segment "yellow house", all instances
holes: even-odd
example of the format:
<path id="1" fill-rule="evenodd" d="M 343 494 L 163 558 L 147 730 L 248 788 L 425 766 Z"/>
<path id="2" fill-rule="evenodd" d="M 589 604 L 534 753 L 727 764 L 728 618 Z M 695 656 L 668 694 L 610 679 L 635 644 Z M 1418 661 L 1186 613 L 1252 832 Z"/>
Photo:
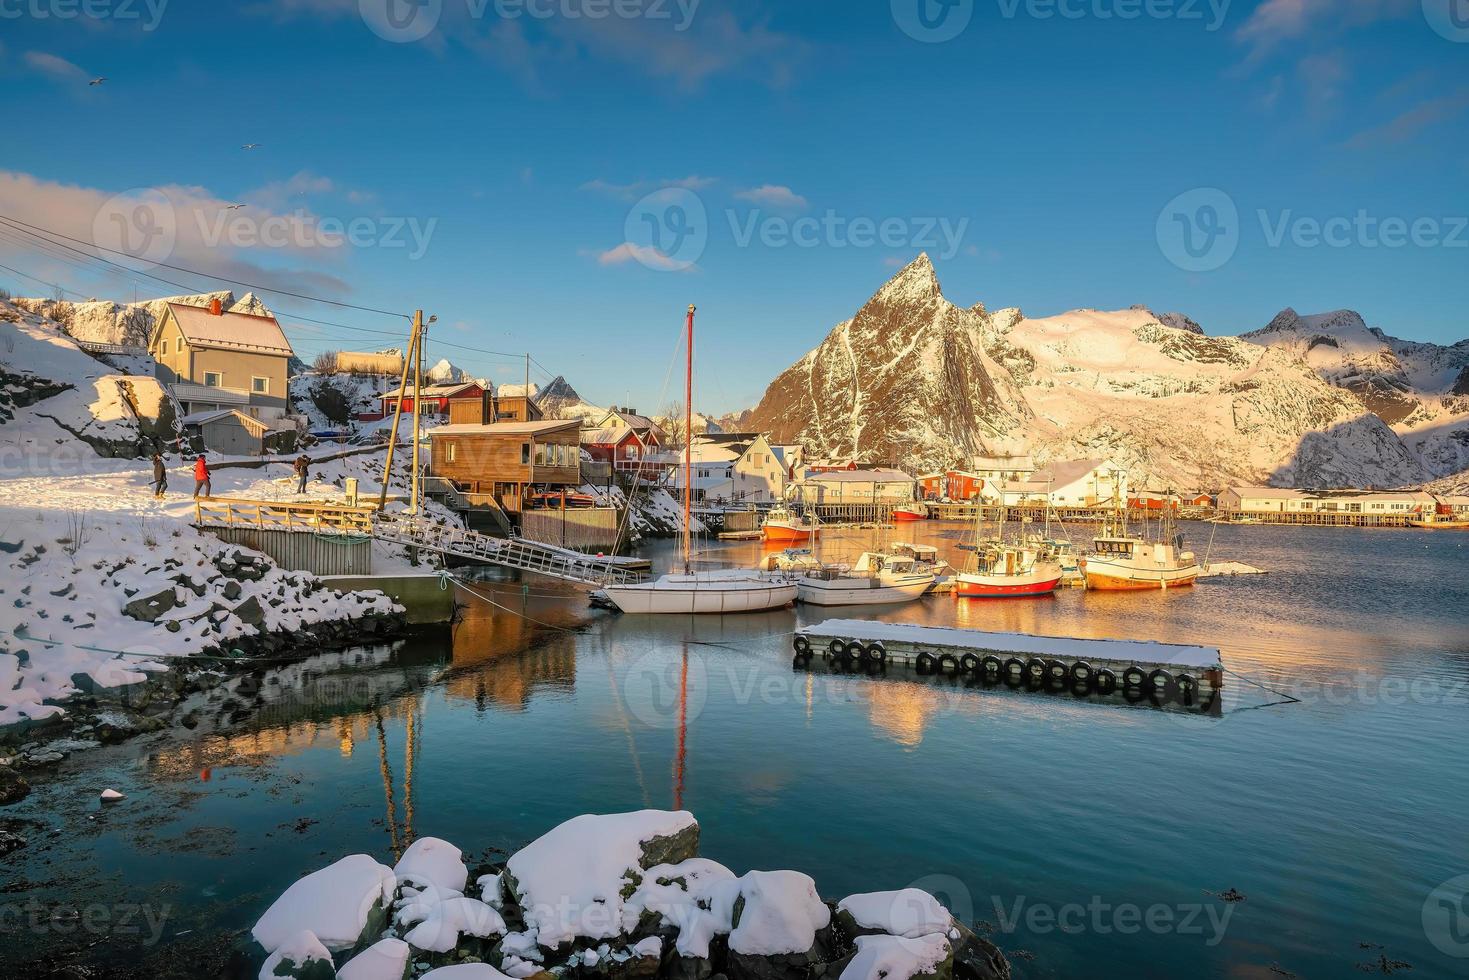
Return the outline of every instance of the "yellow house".
<path id="1" fill-rule="evenodd" d="M 148 348 L 158 365 L 157 376 L 171 387 L 186 417 L 201 412 L 235 408 L 257 419 L 270 420 L 284 416 L 288 407 L 288 363 L 294 352 L 274 316 L 223 311 L 217 299 L 207 308 L 169 302 L 150 338 Z"/>

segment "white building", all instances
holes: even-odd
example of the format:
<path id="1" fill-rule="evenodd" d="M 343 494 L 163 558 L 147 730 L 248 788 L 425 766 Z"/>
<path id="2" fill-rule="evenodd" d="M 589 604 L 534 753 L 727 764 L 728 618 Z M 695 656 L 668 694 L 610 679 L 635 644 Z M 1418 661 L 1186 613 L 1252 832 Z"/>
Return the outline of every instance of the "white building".
<path id="1" fill-rule="evenodd" d="M 1118 465 L 1108 460 L 1094 458 L 1053 462 L 1046 467 L 1032 472 L 1027 480 L 1019 481 L 991 482 L 987 478 L 982 498 L 995 502 L 1002 491 L 1004 503 L 1009 506 L 1042 506 L 1047 504 L 1057 508 L 1087 508 L 1113 505 L 1114 495 L 1126 500 L 1128 489 L 1126 474 Z"/>
<path id="2" fill-rule="evenodd" d="M 901 471 L 889 469 L 859 469 L 824 472 L 810 472 L 807 477 L 796 485 L 798 497 L 803 503 L 827 505 L 894 504 L 914 500 L 915 482 L 913 477 Z"/>
<path id="3" fill-rule="evenodd" d="M 737 433 L 714 433 L 695 436 L 691 450 L 692 490 L 695 501 L 715 503 L 772 503 L 781 499 L 787 484 L 786 469 L 778 455 L 763 434 Z M 683 484 L 682 466 L 674 472 L 674 487 L 681 491 Z"/>
<path id="4" fill-rule="evenodd" d="M 1331 514 L 1397 516 L 1432 512 L 1437 504 L 1435 498 L 1426 492 L 1414 490 L 1371 491 L 1367 490 L 1334 490 L 1314 491 L 1284 488 L 1249 486 L 1233 486 L 1220 493 L 1218 506 L 1221 514 L 1239 516 L 1283 514 Z"/>
<path id="5" fill-rule="evenodd" d="M 1030 481 L 1036 468 L 1033 459 L 1030 455 L 1002 454 L 976 456 L 970 472 L 987 483 L 1016 483 Z"/>

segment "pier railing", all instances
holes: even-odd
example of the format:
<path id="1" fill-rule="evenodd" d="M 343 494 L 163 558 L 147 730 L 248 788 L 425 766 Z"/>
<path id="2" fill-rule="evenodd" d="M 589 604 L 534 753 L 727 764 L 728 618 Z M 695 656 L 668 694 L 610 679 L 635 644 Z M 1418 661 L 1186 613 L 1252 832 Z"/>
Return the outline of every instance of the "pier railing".
<path id="1" fill-rule="evenodd" d="M 372 535 L 375 507 L 369 506 L 215 498 L 195 499 L 195 525 L 202 527 L 251 527 L 264 530 L 286 530 L 363 535 Z"/>

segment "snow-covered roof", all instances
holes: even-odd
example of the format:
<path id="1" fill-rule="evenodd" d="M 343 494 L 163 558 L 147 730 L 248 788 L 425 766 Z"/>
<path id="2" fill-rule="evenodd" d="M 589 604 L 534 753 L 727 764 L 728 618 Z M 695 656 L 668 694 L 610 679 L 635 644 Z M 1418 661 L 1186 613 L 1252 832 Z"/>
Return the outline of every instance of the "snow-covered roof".
<path id="1" fill-rule="evenodd" d="M 641 429 L 658 428 L 657 423 L 648 417 L 628 410 L 619 408 L 614 406 L 608 409 L 602 418 L 600 427 L 604 426 L 608 419 L 614 416 L 622 420 L 624 424 L 632 428 Z"/>
<path id="2" fill-rule="evenodd" d="M 584 430 L 581 435 L 581 442 L 585 445 L 615 445 L 630 437 L 641 444 L 641 440 L 636 430 L 625 428 L 599 428 L 590 430 Z"/>
<path id="3" fill-rule="evenodd" d="M 913 482 L 914 478 L 901 471 L 892 469 L 872 469 L 868 470 L 848 470 L 812 473 L 807 479 L 811 482 L 820 482 L 824 483 L 865 482 L 881 483 L 890 482 Z"/>
<path id="4" fill-rule="evenodd" d="M 295 353 L 274 316 L 240 313 L 226 311 L 216 315 L 206 308 L 169 302 L 168 310 L 189 344 L 196 347 L 270 354 L 289 357 Z"/>
<path id="5" fill-rule="evenodd" d="M 500 422 L 485 424 L 456 424 L 436 427 L 429 430 L 430 437 L 446 435 L 541 435 L 580 428 L 579 420 L 548 420 L 524 422 Z"/>
<path id="6" fill-rule="evenodd" d="M 1034 472 L 1029 482 L 1056 487 L 1063 487 L 1082 479 L 1099 469 L 1110 465 L 1102 459 L 1084 459 L 1053 462 L 1043 470 Z"/>
<path id="7" fill-rule="evenodd" d="M 170 386 L 175 399 L 181 402 L 206 402 L 223 405 L 248 405 L 250 396 L 244 392 L 217 387 L 181 382 Z"/>
<path id="8" fill-rule="evenodd" d="M 271 430 L 269 425 L 236 409 L 229 408 L 216 410 L 193 413 L 182 418 L 181 423 L 186 426 L 201 426 L 232 416 L 258 437 Z"/>
<path id="9" fill-rule="evenodd" d="M 444 383 L 425 385 L 423 389 L 423 397 L 451 397 L 472 387 L 477 387 L 477 383 L 473 381 L 458 383 Z M 397 390 L 393 389 L 383 393 L 378 397 L 395 399 L 399 396 Z M 407 385 L 404 394 L 405 398 L 415 397 L 416 388 L 412 385 Z"/>

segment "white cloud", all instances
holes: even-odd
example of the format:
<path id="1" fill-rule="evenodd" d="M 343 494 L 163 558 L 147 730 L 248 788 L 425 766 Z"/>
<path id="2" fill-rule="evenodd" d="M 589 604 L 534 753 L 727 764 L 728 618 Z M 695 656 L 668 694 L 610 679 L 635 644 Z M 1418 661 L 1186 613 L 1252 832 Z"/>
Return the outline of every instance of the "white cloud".
<path id="1" fill-rule="evenodd" d="M 87 81 L 92 77 L 81 67 L 56 55 L 39 51 L 27 51 L 22 58 L 29 67 L 58 81 L 71 82 Z"/>
<path id="2" fill-rule="evenodd" d="M 1255 62 L 1265 57 L 1284 44 L 1318 36 L 1345 26 L 1359 26 L 1384 18 L 1404 15 L 1419 7 L 1419 0 L 1264 0 L 1235 33 L 1235 39 L 1251 48 L 1248 61 Z"/>
<path id="3" fill-rule="evenodd" d="M 736 192 L 734 196 L 739 199 L 762 205 L 785 209 L 800 210 L 808 207 L 807 199 L 793 192 L 788 186 L 765 184 L 760 186 Z"/>
<path id="4" fill-rule="evenodd" d="M 632 262 L 660 271 L 685 271 L 696 266 L 675 260 L 655 247 L 642 245 L 631 242 L 624 242 L 618 246 L 600 253 L 597 257 L 598 263 L 605 266 L 623 265 Z"/>
<path id="5" fill-rule="evenodd" d="M 1356 133 L 1345 144 L 1352 149 L 1370 149 L 1375 147 L 1396 145 L 1407 141 L 1429 126 L 1455 118 L 1469 109 L 1469 87 L 1449 95 L 1424 101 L 1398 115 L 1384 124 Z"/>

